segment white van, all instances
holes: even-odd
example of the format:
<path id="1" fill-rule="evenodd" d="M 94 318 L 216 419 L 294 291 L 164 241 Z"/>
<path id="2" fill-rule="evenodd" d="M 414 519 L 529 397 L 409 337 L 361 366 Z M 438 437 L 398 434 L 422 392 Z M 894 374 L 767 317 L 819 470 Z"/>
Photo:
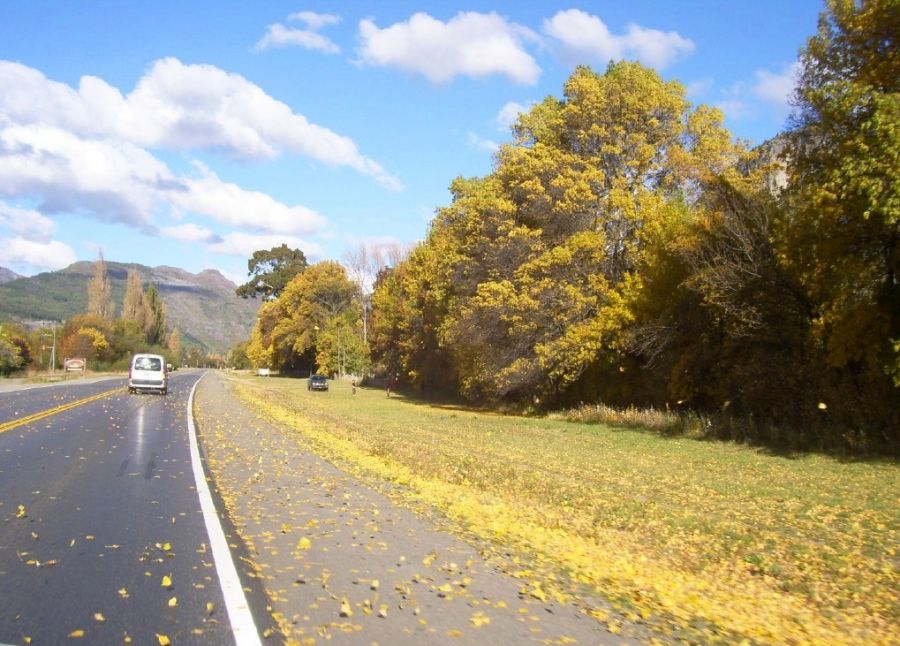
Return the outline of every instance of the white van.
<path id="1" fill-rule="evenodd" d="M 164 395 L 167 395 L 168 376 L 164 357 L 154 354 L 135 354 L 132 358 L 129 371 L 128 388 L 129 393 L 144 390 L 157 391 Z"/>

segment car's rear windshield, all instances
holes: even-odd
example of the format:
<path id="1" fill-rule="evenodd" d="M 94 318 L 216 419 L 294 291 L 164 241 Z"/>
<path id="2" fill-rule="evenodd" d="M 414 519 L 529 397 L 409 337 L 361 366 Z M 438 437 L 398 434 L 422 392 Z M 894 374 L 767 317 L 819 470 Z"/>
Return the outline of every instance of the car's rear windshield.
<path id="1" fill-rule="evenodd" d="M 162 371 L 162 363 L 159 358 L 147 357 L 137 357 L 134 362 L 134 368 L 139 370 Z"/>

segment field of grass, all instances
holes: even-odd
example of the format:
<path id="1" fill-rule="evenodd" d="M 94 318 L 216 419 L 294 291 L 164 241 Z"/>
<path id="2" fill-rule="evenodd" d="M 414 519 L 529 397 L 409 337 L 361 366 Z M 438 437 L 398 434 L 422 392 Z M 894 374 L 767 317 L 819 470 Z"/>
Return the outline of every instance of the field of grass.
<path id="1" fill-rule="evenodd" d="M 616 631 L 620 617 L 646 622 L 659 634 L 702 643 L 897 644 L 900 633 L 900 556 L 900 468 L 896 462 L 843 462 L 819 455 L 779 457 L 739 445 L 663 437 L 651 432 L 550 419 L 507 416 L 420 403 L 365 388 L 352 395 L 349 384 L 333 383 L 329 393 L 309 393 L 303 380 L 237 377 L 238 392 L 271 419 L 295 429 L 321 455 L 344 462 L 361 473 L 403 485 L 397 489 L 438 509 L 460 528 L 496 545 L 498 553 L 513 552 L 508 569 L 522 580 L 523 594 L 564 597 L 589 606 L 594 594 L 612 601 L 613 615 L 596 603 L 589 612 Z"/>

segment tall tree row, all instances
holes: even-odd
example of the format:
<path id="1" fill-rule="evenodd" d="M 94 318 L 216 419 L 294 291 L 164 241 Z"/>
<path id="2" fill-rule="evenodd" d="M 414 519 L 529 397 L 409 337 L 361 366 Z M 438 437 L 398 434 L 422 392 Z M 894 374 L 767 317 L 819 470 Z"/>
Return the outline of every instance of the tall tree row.
<path id="1" fill-rule="evenodd" d="M 512 143 L 501 148 L 489 176 L 454 180 L 450 205 L 438 211 L 425 241 L 394 269 L 379 274 L 374 295 L 370 342 L 375 360 L 389 373 L 419 391 L 459 392 L 474 400 L 554 407 L 595 401 L 678 407 L 750 420 L 755 439 L 799 446 L 891 447 L 900 441 L 900 306 L 898 230 L 900 215 L 900 57 L 897 43 L 900 15 L 893 0 L 831 0 L 803 54 L 795 120 L 786 141 L 749 152 L 733 141 L 718 111 L 686 102 L 684 88 L 635 63 L 614 63 L 603 74 L 579 67 L 564 85 L 562 98 L 548 98 L 518 119 Z M 786 169 L 787 188 L 778 186 Z"/>
<path id="2" fill-rule="evenodd" d="M 413 385 L 423 388 L 449 386 L 448 375 L 454 377 L 463 393 L 473 398 L 551 404 L 565 401 L 569 392 L 583 390 L 582 381 L 619 362 L 635 315 L 633 303 L 662 260 L 663 246 L 698 218 L 702 187 L 722 169 L 734 167 L 744 154 L 723 130 L 719 113 L 704 108 L 691 110 L 680 84 L 663 82 L 653 71 L 634 63 L 617 63 L 601 74 L 580 67 L 565 84 L 563 99 L 549 98 L 520 118 L 514 130 L 515 141 L 498 152 L 495 172 L 483 179 L 457 179 L 452 186 L 453 204 L 439 211 L 425 244 L 383 282 L 376 298 L 377 355 L 396 365 Z"/>
<path id="3" fill-rule="evenodd" d="M 88 311 L 84 314 L 73 316 L 64 323 L 59 336 L 60 353 L 62 357 L 82 357 L 93 363 L 110 364 L 134 352 L 154 346 L 161 349 L 168 343 L 171 347 L 171 340 L 167 335 L 166 309 L 155 286 L 151 284 L 145 291 L 138 270 L 129 270 L 120 318 L 112 319 L 113 301 L 105 263 L 101 254 L 95 268 L 95 274 L 87 285 Z M 173 352 L 170 347 L 169 353 L 176 357 L 181 351 Z M 176 340 L 180 347 L 180 334 Z"/>
<path id="4" fill-rule="evenodd" d="M 89 281 L 87 289 L 88 293 L 88 304 L 87 308 L 88 314 L 98 317 L 105 320 L 111 320 L 113 316 L 113 312 L 114 308 L 112 299 L 111 286 L 108 277 L 102 251 L 101 249 L 95 268 L 95 276 Z"/>

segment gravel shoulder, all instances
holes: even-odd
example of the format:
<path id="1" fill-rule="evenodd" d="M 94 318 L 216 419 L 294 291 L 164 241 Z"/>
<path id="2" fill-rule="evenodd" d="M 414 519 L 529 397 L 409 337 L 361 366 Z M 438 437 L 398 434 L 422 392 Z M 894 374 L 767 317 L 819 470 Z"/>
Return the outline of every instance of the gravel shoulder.
<path id="1" fill-rule="evenodd" d="M 611 644 L 634 643 L 621 635 L 614 635 L 576 607 L 520 595 L 521 582 L 489 565 L 472 545 L 437 528 L 424 517 L 402 507 L 339 468 L 311 453 L 300 435 L 260 419 L 233 394 L 227 378 L 210 371 L 196 389 L 194 414 L 212 477 L 230 519 L 247 551 L 238 568 L 261 584 L 267 596 L 269 617 L 257 621 L 261 629 L 270 624 L 263 636 L 289 644 L 524 644 Z"/>

